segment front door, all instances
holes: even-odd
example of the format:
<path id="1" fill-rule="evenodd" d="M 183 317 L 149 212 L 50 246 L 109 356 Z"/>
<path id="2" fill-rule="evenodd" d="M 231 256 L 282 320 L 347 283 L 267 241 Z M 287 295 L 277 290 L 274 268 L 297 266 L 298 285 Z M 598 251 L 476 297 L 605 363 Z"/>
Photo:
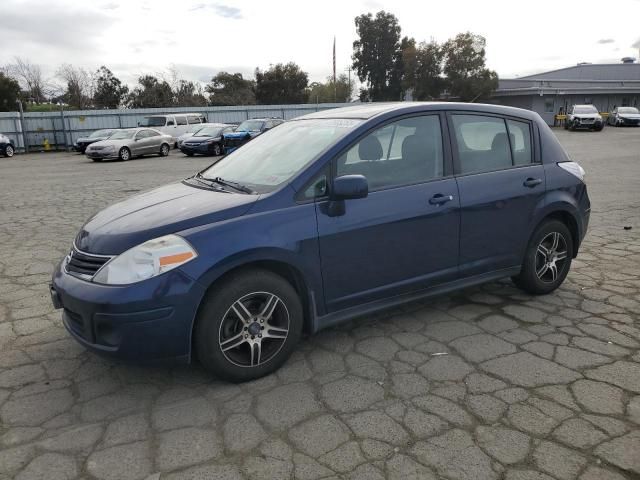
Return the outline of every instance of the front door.
<path id="1" fill-rule="evenodd" d="M 458 257 L 459 202 L 455 179 L 445 176 L 450 171 L 445 159 L 439 114 L 406 117 L 379 128 L 368 134 L 334 161 L 335 175 L 362 174 L 368 179 L 370 193 L 367 198 L 345 201 L 343 214 L 338 216 L 329 210 L 329 200 L 318 202 L 316 208 L 326 310 L 332 312 L 360 304 L 413 291 L 456 278 Z"/>
<path id="2" fill-rule="evenodd" d="M 456 113 L 448 116 L 453 138 L 453 148 L 456 177 L 460 194 L 461 221 L 460 234 L 460 276 L 469 276 L 521 265 L 531 231 L 535 208 L 544 201 L 545 177 L 543 165 L 535 160 L 540 156 L 536 151 L 532 125 L 530 121 L 505 118 L 497 116 Z"/>

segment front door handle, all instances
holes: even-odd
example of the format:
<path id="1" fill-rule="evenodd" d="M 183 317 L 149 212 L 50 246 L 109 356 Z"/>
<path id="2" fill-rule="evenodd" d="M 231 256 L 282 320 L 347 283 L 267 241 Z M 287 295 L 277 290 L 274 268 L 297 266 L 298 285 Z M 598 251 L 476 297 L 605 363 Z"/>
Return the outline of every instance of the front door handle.
<path id="1" fill-rule="evenodd" d="M 441 205 L 448 202 L 453 200 L 453 195 L 448 195 L 436 194 L 429 199 L 429 203 L 432 205 Z"/>
<path id="2" fill-rule="evenodd" d="M 538 178 L 527 178 L 523 183 L 524 186 L 531 188 L 535 187 L 540 184 L 542 183 L 542 179 Z"/>

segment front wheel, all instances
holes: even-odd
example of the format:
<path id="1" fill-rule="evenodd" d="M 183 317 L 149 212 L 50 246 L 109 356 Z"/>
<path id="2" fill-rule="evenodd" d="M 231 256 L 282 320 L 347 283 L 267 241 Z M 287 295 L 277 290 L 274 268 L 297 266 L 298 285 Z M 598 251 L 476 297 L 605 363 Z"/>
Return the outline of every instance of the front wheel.
<path id="1" fill-rule="evenodd" d="M 165 143 L 166 144 L 162 144 L 159 154 L 161 157 L 165 157 L 169 155 L 169 151 L 170 149 L 169 145 Z"/>
<path id="2" fill-rule="evenodd" d="M 232 274 L 220 285 L 213 288 L 204 299 L 197 316 L 195 332 L 195 344 L 198 358 L 205 368 L 220 377 L 233 382 L 241 382 L 255 379 L 273 372 L 283 364 L 292 352 L 301 335 L 303 320 L 303 311 L 301 302 L 294 288 L 284 278 L 265 270 L 252 270 Z"/>
<path id="3" fill-rule="evenodd" d="M 131 154 L 130 150 L 126 147 L 122 147 L 119 151 L 119 155 L 118 155 L 120 160 L 125 161 L 129 160 L 131 158 Z"/>
<path id="4" fill-rule="evenodd" d="M 221 146 L 217 143 L 213 145 L 213 152 L 214 156 L 220 156 L 222 152 Z"/>
<path id="5" fill-rule="evenodd" d="M 15 151 L 12 145 L 6 145 L 4 149 L 4 156 L 7 157 L 13 157 Z"/>
<path id="6" fill-rule="evenodd" d="M 573 254 L 573 242 L 570 232 L 565 224 L 557 220 L 549 220 L 540 225 L 532 235 L 526 250 L 520 274 L 513 278 L 514 283 L 520 288 L 531 294 L 547 294 L 558 288 L 566 277 L 569 271 Z"/>

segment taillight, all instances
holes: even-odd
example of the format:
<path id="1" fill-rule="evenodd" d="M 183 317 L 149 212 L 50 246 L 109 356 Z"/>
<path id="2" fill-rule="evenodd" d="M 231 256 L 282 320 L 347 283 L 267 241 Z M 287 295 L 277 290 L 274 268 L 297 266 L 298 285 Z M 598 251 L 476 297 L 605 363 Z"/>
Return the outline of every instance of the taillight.
<path id="1" fill-rule="evenodd" d="M 576 162 L 570 161 L 565 162 L 561 162 L 557 163 L 559 167 L 580 179 L 580 180 L 584 182 L 585 176 L 585 170 Z"/>

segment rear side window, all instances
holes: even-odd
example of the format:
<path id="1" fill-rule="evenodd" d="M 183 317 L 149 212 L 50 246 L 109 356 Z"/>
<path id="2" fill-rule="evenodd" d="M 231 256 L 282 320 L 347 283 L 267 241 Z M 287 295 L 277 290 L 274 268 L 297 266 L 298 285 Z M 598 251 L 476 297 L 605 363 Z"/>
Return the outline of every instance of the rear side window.
<path id="1" fill-rule="evenodd" d="M 531 128 L 529 123 L 512 120 L 507 120 L 507 125 L 509 132 L 514 165 L 524 165 L 532 163 Z"/>
<path id="2" fill-rule="evenodd" d="M 438 115 L 427 115 L 402 119 L 379 128 L 370 133 L 337 159 L 336 171 L 337 175 L 360 174 L 366 176 L 371 191 L 397 186 L 419 183 L 442 177 L 443 173 L 443 154 L 440 121 Z"/>
<path id="3" fill-rule="evenodd" d="M 191 124 L 198 124 L 202 123 L 201 121 L 201 117 L 197 116 L 188 116 L 188 123 Z"/>
<path id="4" fill-rule="evenodd" d="M 178 125 L 187 125 L 187 118 L 184 116 L 179 116 L 175 117 L 177 126 Z"/>
<path id="5" fill-rule="evenodd" d="M 458 154 L 460 174 L 478 173 L 509 168 L 515 165 L 520 165 L 531 163 L 532 155 L 530 127 L 529 123 L 510 120 L 506 121 L 501 118 L 477 115 L 463 115 L 453 114 L 452 119 Z"/>

